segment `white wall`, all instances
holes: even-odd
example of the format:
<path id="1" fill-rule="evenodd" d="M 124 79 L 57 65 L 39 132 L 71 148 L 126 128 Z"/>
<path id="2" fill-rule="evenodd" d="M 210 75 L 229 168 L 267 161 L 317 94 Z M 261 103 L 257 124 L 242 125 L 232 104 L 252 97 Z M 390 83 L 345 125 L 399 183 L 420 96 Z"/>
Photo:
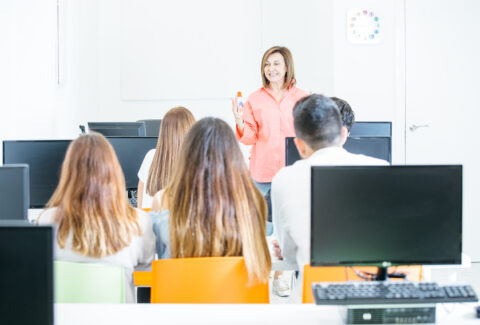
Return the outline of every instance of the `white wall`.
<path id="1" fill-rule="evenodd" d="M 74 138 L 78 133 L 78 125 L 90 121 L 129 121 L 148 118 L 160 118 L 171 107 L 181 105 L 190 108 L 196 117 L 215 116 L 226 120 L 233 126 L 229 99 L 223 94 L 213 98 L 192 99 L 188 96 L 167 100 L 122 100 L 122 20 L 128 19 L 128 12 L 122 11 L 122 0 L 60 0 L 60 85 L 57 84 L 56 30 L 56 0 L 39 1 L 31 0 L 1 0 L 0 5 L 0 39 L 2 43 L 0 54 L 0 139 Z M 294 2 L 290 0 L 259 0 L 259 11 L 253 16 L 260 20 L 261 52 L 271 46 L 278 44 L 288 46 L 294 54 L 298 86 L 306 90 L 341 97 L 350 102 L 359 120 L 393 121 L 393 163 L 405 163 L 406 68 L 405 59 L 405 12 L 415 12 L 428 16 L 437 9 L 434 1 L 426 2 L 407 1 L 408 5 L 419 10 L 405 10 L 405 0 L 305 0 Z M 361 7 L 377 11 L 382 21 L 382 42 L 377 45 L 353 45 L 346 42 L 345 20 L 346 10 L 351 7 Z M 462 54 L 447 49 L 446 60 L 433 66 L 447 65 L 449 70 L 455 70 L 455 63 L 463 60 Z M 238 89 L 247 94 L 262 85 L 259 74 L 254 84 L 232 85 L 232 96 Z M 454 90 L 462 97 L 462 83 L 477 85 L 476 76 L 467 75 L 465 79 L 459 78 Z M 212 7 L 199 12 L 207 25 L 217 13 Z M 445 20 L 434 19 L 428 22 L 442 29 L 445 25 Z M 243 44 L 245 51 L 259 51 L 256 45 Z M 212 66 L 216 70 L 229 63 L 227 56 L 224 61 Z M 465 0 L 460 3 L 460 10 L 469 10 L 469 2 Z M 471 30 L 479 30 L 478 20 L 471 20 Z M 233 21 L 248 23 L 248 18 L 232 17 Z M 419 19 L 414 22 L 419 29 L 424 28 L 423 21 Z M 162 5 L 168 9 L 170 1 L 161 0 Z M 443 0 L 443 5 L 454 4 L 453 0 Z M 259 54 L 257 66 L 244 69 L 257 69 L 261 58 Z M 418 71 L 421 77 L 431 73 Z M 179 23 L 188 24 L 179 17 Z M 167 32 L 175 33 L 173 28 Z"/>

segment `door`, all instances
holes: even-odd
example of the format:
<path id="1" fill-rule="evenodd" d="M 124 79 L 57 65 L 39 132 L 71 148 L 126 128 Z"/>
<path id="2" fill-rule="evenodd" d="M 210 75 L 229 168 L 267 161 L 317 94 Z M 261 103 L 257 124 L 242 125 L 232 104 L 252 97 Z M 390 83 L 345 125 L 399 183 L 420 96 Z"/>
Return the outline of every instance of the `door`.
<path id="1" fill-rule="evenodd" d="M 460 164 L 464 165 L 463 182 L 463 251 L 475 261 L 480 261 L 480 149 L 477 143 L 479 135 L 477 130 L 480 119 L 480 20 L 478 16 L 480 12 L 480 0 L 406 0 L 406 33 L 405 37 L 406 45 L 406 164 Z"/>

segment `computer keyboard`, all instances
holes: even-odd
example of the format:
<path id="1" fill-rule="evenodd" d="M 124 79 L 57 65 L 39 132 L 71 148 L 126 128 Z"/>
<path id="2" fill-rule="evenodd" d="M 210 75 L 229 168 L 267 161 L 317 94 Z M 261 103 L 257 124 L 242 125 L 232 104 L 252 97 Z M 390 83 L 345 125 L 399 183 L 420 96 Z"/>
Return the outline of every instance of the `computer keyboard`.
<path id="1" fill-rule="evenodd" d="M 449 285 L 441 286 L 436 283 L 430 282 L 414 282 L 404 281 L 400 282 L 394 281 L 390 282 L 386 281 L 374 281 L 370 282 L 313 283 L 312 287 L 316 305 L 354 305 L 377 304 L 419 304 L 442 303 L 469 302 L 474 302 L 478 301 L 477 295 L 470 285 Z"/>

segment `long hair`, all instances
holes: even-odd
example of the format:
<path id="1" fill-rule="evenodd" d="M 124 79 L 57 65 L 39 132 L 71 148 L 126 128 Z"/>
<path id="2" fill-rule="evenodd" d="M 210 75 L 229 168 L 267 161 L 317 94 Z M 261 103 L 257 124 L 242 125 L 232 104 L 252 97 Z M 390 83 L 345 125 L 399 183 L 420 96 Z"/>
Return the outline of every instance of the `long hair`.
<path id="1" fill-rule="evenodd" d="M 164 117 L 161 122 L 155 154 L 149 172 L 146 185 L 146 193 L 153 196 L 167 185 L 174 165 L 176 161 L 181 144 L 186 134 L 195 121 L 193 114 L 187 109 L 183 107 L 176 107 L 169 110 Z"/>
<path id="2" fill-rule="evenodd" d="M 278 46 L 274 46 L 267 50 L 264 54 L 261 63 L 261 72 L 263 87 L 268 88 L 270 83 L 266 76 L 264 71 L 266 63 L 270 55 L 275 53 L 279 53 L 283 56 L 285 63 L 286 70 L 286 74 L 284 80 L 283 88 L 287 88 L 287 89 L 296 84 L 295 74 L 294 69 L 293 57 L 289 49 L 285 47 Z"/>
<path id="3" fill-rule="evenodd" d="M 170 182 L 165 191 L 165 198 L 170 213 L 169 226 L 171 253 L 171 258 L 230 256 L 243 256 L 249 276 L 250 283 L 267 281 L 271 267 L 271 260 L 267 245 L 265 232 L 267 216 L 266 202 L 251 179 L 236 139 L 230 127 L 222 120 L 215 118 L 204 118 L 193 125 L 185 139 Z"/>
<path id="4" fill-rule="evenodd" d="M 57 207 L 55 218 L 58 224 L 58 234 L 57 239 L 60 247 L 64 248 L 70 232 L 72 233 L 72 250 L 86 256 L 97 258 L 116 253 L 125 247 L 129 245 L 134 235 L 141 235 L 142 231 L 139 225 L 137 212 L 128 202 L 125 189 L 125 180 L 115 152 L 109 142 L 101 135 L 97 133 L 89 133 L 78 138 L 69 145 L 62 167 L 58 186 L 47 204 L 48 208 Z"/>

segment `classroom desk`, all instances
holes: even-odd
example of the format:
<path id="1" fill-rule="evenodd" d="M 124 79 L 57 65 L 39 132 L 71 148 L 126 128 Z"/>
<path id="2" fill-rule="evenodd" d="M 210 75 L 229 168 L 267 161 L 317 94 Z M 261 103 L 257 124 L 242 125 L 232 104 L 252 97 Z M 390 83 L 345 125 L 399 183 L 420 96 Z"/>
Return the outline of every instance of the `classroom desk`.
<path id="1" fill-rule="evenodd" d="M 331 306 L 318 306 L 310 304 L 267 304 L 263 305 L 237 304 L 153 304 L 56 304 L 55 309 L 55 325 L 125 325 L 136 324 L 147 325 L 160 324 L 164 325 L 169 324 L 191 325 L 206 324 L 212 325 L 221 324 L 296 325 L 318 325 L 323 324 L 327 325 L 343 324 L 341 307 Z M 466 303 L 464 304 L 443 304 L 437 305 L 437 324 L 480 324 L 480 320 L 475 318 L 474 309 L 475 304 Z"/>

